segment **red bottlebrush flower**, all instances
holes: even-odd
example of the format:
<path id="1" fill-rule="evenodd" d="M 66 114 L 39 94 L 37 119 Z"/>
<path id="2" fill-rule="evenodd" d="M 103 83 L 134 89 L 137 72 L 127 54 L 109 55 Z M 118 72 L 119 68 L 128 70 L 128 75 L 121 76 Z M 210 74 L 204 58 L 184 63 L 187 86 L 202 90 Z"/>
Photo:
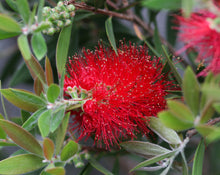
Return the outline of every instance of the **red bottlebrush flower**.
<path id="1" fill-rule="evenodd" d="M 167 94 L 165 91 L 172 83 L 166 80 L 161 72 L 164 65 L 161 63 L 159 58 L 151 58 L 148 54 L 147 48 L 144 46 L 121 45 L 118 51 L 118 55 L 111 49 L 106 49 L 101 45 L 93 52 L 89 50 L 83 50 L 83 55 L 76 55 L 71 59 L 67 65 L 67 74 L 65 78 L 64 88 L 64 92 L 74 88 L 83 90 L 88 92 L 88 97 L 83 105 L 83 109 L 75 114 L 72 125 L 72 130 L 77 129 L 80 134 L 79 139 L 86 137 L 94 136 L 95 142 L 102 146 L 103 142 L 108 148 L 121 141 L 121 139 L 130 139 L 135 138 L 135 133 L 140 133 L 147 134 L 149 131 L 147 124 L 149 116 L 154 116 L 160 111 L 164 109 L 166 105 L 165 95 Z"/>
<path id="2" fill-rule="evenodd" d="M 207 11 L 200 11 L 197 13 L 192 13 L 190 18 L 185 18 L 181 16 L 177 16 L 177 20 L 180 22 L 181 26 L 179 27 L 180 31 L 179 38 L 187 44 L 184 47 L 180 52 L 189 48 L 195 48 L 198 53 L 198 60 L 204 60 L 207 65 L 206 69 L 201 73 L 201 75 L 205 75 L 208 71 L 211 71 L 216 74 L 220 72 L 220 32 L 213 22 L 217 16 L 212 13 Z"/>

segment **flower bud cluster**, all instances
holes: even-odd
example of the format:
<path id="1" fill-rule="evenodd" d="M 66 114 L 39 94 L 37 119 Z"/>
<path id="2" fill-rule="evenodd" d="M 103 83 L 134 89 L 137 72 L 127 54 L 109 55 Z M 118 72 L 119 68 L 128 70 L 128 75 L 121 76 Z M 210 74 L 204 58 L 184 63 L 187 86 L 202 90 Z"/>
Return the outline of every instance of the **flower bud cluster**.
<path id="1" fill-rule="evenodd" d="M 74 164 L 76 168 L 81 168 L 85 166 L 84 160 L 89 160 L 91 156 L 89 153 L 85 152 L 80 152 L 82 153 L 78 153 L 74 155 L 73 159 L 72 159 Z"/>
<path id="2" fill-rule="evenodd" d="M 60 31 L 60 29 L 71 24 L 71 18 L 75 16 L 75 11 L 74 13 L 75 7 L 75 6 L 71 4 L 69 5 L 63 5 L 65 4 L 61 1 L 60 0 L 57 4 L 57 6 L 53 8 L 49 7 L 44 7 L 42 12 L 43 12 L 44 21 L 43 23 L 48 26 L 49 26 L 47 29 L 43 30 L 44 35 L 45 34 L 52 35 L 56 32 Z"/>

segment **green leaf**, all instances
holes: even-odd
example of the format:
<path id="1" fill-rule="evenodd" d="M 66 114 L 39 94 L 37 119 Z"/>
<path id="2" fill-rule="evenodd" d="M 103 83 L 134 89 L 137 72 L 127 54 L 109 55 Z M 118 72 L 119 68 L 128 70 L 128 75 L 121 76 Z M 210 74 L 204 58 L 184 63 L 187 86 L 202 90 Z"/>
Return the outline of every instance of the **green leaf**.
<path id="1" fill-rule="evenodd" d="M 22 126 L 25 130 L 29 131 L 31 130 L 37 125 L 38 119 L 41 115 L 43 113 L 48 109 L 44 107 L 42 108 L 41 108 L 31 115 L 31 117 L 29 117 L 29 119 L 25 121 L 25 122 Z"/>
<path id="2" fill-rule="evenodd" d="M 177 152 L 175 151 L 171 151 L 173 152 L 164 153 L 156 156 L 140 163 L 134 167 L 134 168 L 130 170 L 130 172 L 138 169 L 142 167 L 144 167 L 160 161 L 166 158 L 168 158 L 172 156 Z"/>
<path id="3" fill-rule="evenodd" d="M 34 91 L 36 95 L 40 96 L 41 94 L 42 92 L 43 94 L 44 90 L 43 85 L 38 77 L 34 80 Z"/>
<path id="4" fill-rule="evenodd" d="M 160 119 L 159 119 L 155 117 L 151 117 L 150 120 L 149 125 L 150 123 L 150 128 L 158 135 L 164 140 L 169 143 L 172 144 L 178 144 L 182 143 L 182 142 L 179 137 L 175 131 L 171 129 L 166 127 L 163 123 L 161 123 Z"/>
<path id="5" fill-rule="evenodd" d="M 38 169 L 43 167 L 47 165 L 47 163 L 43 163 L 43 158 L 41 158 L 35 155 L 31 154 L 24 154 L 20 155 L 8 158 L 1 161 L 0 162 L 0 174 L 9 175 L 18 175 L 30 172 Z"/>
<path id="6" fill-rule="evenodd" d="M 192 175 L 200 175 L 202 174 L 203 164 L 204 155 L 205 149 L 205 145 L 203 140 L 201 140 L 196 150 L 196 152 L 194 158 L 192 173 Z"/>
<path id="7" fill-rule="evenodd" d="M 50 131 L 53 132 L 58 128 L 62 121 L 64 117 L 65 113 L 65 106 L 60 106 L 59 108 L 54 111 L 53 110 L 51 121 Z"/>
<path id="8" fill-rule="evenodd" d="M 195 127 L 198 132 L 204 137 L 205 137 L 213 133 L 217 130 L 218 130 L 217 127 L 213 126 L 205 125 L 206 124 L 201 124 L 199 125 L 198 125 Z"/>
<path id="9" fill-rule="evenodd" d="M 26 64 L 26 65 L 28 68 L 31 75 L 34 81 L 37 77 L 41 82 L 42 84 L 46 83 L 46 81 L 44 71 L 40 64 L 37 60 L 32 54 L 31 57 L 29 60 L 24 59 L 26 60 L 24 60 Z"/>
<path id="10" fill-rule="evenodd" d="M 47 85 L 49 86 L 54 82 L 53 77 L 53 72 L 50 61 L 46 55 L 45 64 L 45 70 Z"/>
<path id="11" fill-rule="evenodd" d="M 180 131 L 188 129 L 192 127 L 193 127 L 194 124 L 191 122 L 182 120 L 178 118 L 169 111 L 163 111 L 158 113 L 158 116 L 163 124 L 168 127 L 177 131 Z"/>
<path id="12" fill-rule="evenodd" d="M 28 41 L 27 36 L 22 34 L 22 36 L 21 34 L 18 38 L 18 46 L 24 59 L 26 60 L 30 60 L 31 58 L 31 53 Z"/>
<path id="13" fill-rule="evenodd" d="M 183 175 L 188 175 L 188 167 L 187 162 L 185 156 L 184 151 L 181 151 L 182 163 L 183 161 L 182 165 L 183 163 L 182 168 Z"/>
<path id="14" fill-rule="evenodd" d="M 10 7 L 12 9 L 16 12 L 18 12 L 17 6 L 15 0 L 6 0 L 7 3 Z"/>
<path id="15" fill-rule="evenodd" d="M 175 20 L 175 13 L 171 12 L 167 14 L 166 30 L 166 34 L 167 38 L 166 36 L 168 42 L 173 46 L 174 46 L 177 40 L 177 36 L 178 30 L 171 28 L 173 27 L 170 27 L 174 25 L 173 21 Z"/>
<path id="16" fill-rule="evenodd" d="M 19 13 L 23 19 L 25 23 L 26 24 L 28 24 L 29 23 L 30 13 L 29 5 L 27 0 L 17 0 L 16 2 Z"/>
<path id="17" fill-rule="evenodd" d="M 192 122 L 195 120 L 193 119 L 197 116 L 193 116 L 193 114 L 188 107 L 184 104 L 176 100 L 169 100 L 167 101 L 168 107 L 170 112 L 180 119 Z"/>
<path id="18" fill-rule="evenodd" d="M 71 140 L 64 146 L 64 147 L 62 151 L 61 152 L 61 160 L 64 161 L 68 160 L 69 159 L 75 155 L 78 151 L 78 144 L 75 142 Z"/>
<path id="19" fill-rule="evenodd" d="M 159 10 L 166 9 L 172 10 L 176 10 L 181 8 L 181 1 L 179 0 L 168 0 L 164 1 L 158 0 L 143 0 L 142 3 L 142 5 L 147 7 L 151 9 Z"/>
<path id="20" fill-rule="evenodd" d="M 56 131 L 54 134 L 55 136 L 56 154 L 57 155 L 58 155 L 60 151 L 63 144 L 65 138 L 66 132 L 68 125 L 70 113 L 68 113 L 64 116 L 62 124 L 60 126 Z"/>
<path id="21" fill-rule="evenodd" d="M 54 168 L 48 169 L 45 171 L 51 175 L 65 175 L 65 169 L 62 167 L 56 167 Z"/>
<path id="22" fill-rule="evenodd" d="M 0 40 L 6 39 L 9 38 L 14 37 L 20 34 L 21 33 L 11 33 L 0 30 Z"/>
<path id="23" fill-rule="evenodd" d="M 44 0 L 39 0 L 38 9 L 37 14 L 38 22 L 41 22 L 43 18 L 42 14 L 42 10 L 44 6 L 45 2 Z"/>
<path id="24" fill-rule="evenodd" d="M 14 143 L 4 141 L 0 141 L 0 147 L 11 146 L 18 146 Z"/>
<path id="25" fill-rule="evenodd" d="M 190 15 L 193 9 L 194 1 L 195 0 L 182 0 L 182 5 L 183 15 L 186 17 L 190 17 Z"/>
<path id="26" fill-rule="evenodd" d="M 199 111 L 200 93 L 200 87 L 195 75 L 191 67 L 187 67 L 184 74 L 183 83 L 183 92 L 185 101 L 189 107 L 192 111 L 195 116 L 197 116 Z"/>
<path id="27" fill-rule="evenodd" d="M 99 171 L 103 173 L 105 175 L 113 175 L 110 171 L 103 167 L 100 163 L 95 160 L 96 159 L 91 158 L 89 161 L 91 165 Z"/>
<path id="28" fill-rule="evenodd" d="M 163 54 L 162 45 L 160 38 L 160 35 L 158 30 L 157 23 L 155 20 L 154 23 L 155 27 L 154 32 L 154 38 L 153 36 L 154 44 L 156 49 L 159 54 Z"/>
<path id="29" fill-rule="evenodd" d="M 53 141 L 48 138 L 45 138 L 43 142 L 43 149 L 44 155 L 47 160 L 51 160 L 53 156 L 54 152 L 54 146 L 55 148 Z"/>
<path id="30" fill-rule="evenodd" d="M 1 127 L 0 128 L 0 139 L 6 139 L 7 137 L 7 135 Z M 0 113 L 0 119 L 4 119 L 4 118 Z M 0 86 L 1 86 L 1 85 L 0 84 Z"/>
<path id="31" fill-rule="evenodd" d="M 182 79 L 176 68 L 170 58 L 170 57 L 167 52 L 165 47 L 163 45 L 162 48 L 165 55 L 165 57 L 167 61 L 168 65 L 169 64 L 171 71 L 174 75 L 180 87 L 181 85 L 182 87 Z"/>
<path id="32" fill-rule="evenodd" d="M 209 99 L 218 100 L 219 102 L 220 98 L 220 87 L 216 86 L 212 86 L 209 84 L 205 85 L 202 87 L 202 92 L 206 94 Z"/>
<path id="33" fill-rule="evenodd" d="M 21 28 L 20 26 L 15 20 L 8 16 L 4 14 L 1 14 L 0 12 L 0 30 L 4 32 L 13 33 L 17 33 L 17 34 L 21 33 Z"/>
<path id="34" fill-rule="evenodd" d="M 59 77 L 65 69 L 66 61 L 68 54 L 70 39 L 71 35 L 71 31 L 72 25 L 69 26 L 64 28 L 63 28 L 61 32 L 60 33 L 57 44 L 56 53 L 56 64 Z"/>
<path id="35" fill-rule="evenodd" d="M 60 93 L 60 87 L 59 86 L 55 84 L 51 84 L 48 89 L 47 92 L 47 98 L 50 103 L 54 103 L 58 97 Z"/>
<path id="36" fill-rule="evenodd" d="M 23 110 L 22 110 L 21 111 L 22 124 L 23 123 L 32 115 L 28 112 Z"/>
<path id="37" fill-rule="evenodd" d="M 46 110 L 48 111 L 43 112 L 39 118 L 38 121 L 38 125 L 40 132 L 43 138 L 44 137 L 48 136 L 48 135 L 50 131 L 51 114 L 51 110 Z"/>
<path id="38" fill-rule="evenodd" d="M 149 142 L 135 141 L 126 141 L 128 142 L 123 142 L 119 144 L 129 152 L 131 152 L 140 156 L 146 157 L 158 155 L 170 152 L 171 151 L 167 149 L 158 145 L 157 145 Z"/>
<path id="39" fill-rule="evenodd" d="M 40 32 L 36 32 L 38 33 L 34 33 L 32 36 L 31 43 L 33 51 L 37 59 L 40 60 L 44 57 L 47 51 L 47 46 L 44 38 Z"/>
<path id="40" fill-rule="evenodd" d="M 45 101 L 31 92 L 24 90 L 22 90 L 10 88 L 8 89 L 1 89 L 0 91 L 5 98 L 14 105 L 24 110 L 31 112 L 33 112 L 46 105 Z"/>
<path id="41" fill-rule="evenodd" d="M 41 147 L 37 140 L 28 132 L 22 128 L 20 126 L 9 121 L 4 120 L 0 119 L 0 126 L 15 143 L 24 149 L 35 154 L 42 156 L 43 154 L 42 148 Z"/>
<path id="42" fill-rule="evenodd" d="M 214 103 L 213 106 L 215 110 L 219 113 L 220 113 L 220 103 Z"/>
<path id="43" fill-rule="evenodd" d="M 212 108 L 213 102 L 212 100 L 208 100 L 207 102 L 200 113 L 200 123 L 205 123 L 210 119 L 212 119 L 210 118 L 214 115 L 215 111 L 213 107 Z"/>
<path id="44" fill-rule="evenodd" d="M 109 41 L 112 47 L 116 54 L 117 56 L 117 49 L 114 35 L 112 21 L 112 17 L 109 17 L 105 22 L 106 33 Z"/>

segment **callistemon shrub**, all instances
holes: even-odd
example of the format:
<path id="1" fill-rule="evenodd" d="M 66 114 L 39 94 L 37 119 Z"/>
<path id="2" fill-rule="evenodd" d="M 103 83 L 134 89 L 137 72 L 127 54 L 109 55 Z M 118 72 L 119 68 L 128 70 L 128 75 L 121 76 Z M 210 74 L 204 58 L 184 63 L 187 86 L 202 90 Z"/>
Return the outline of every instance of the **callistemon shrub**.
<path id="1" fill-rule="evenodd" d="M 104 48 L 101 44 L 93 51 L 83 49 L 82 54 L 73 56 L 67 63 L 67 74 L 65 78 L 64 89 L 67 99 L 79 100 L 82 105 L 79 111 L 72 111 L 73 116 L 71 125 L 70 127 L 72 132 L 78 131 L 79 135 L 79 139 L 92 137 L 97 145 L 108 149 L 112 146 L 116 145 L 123 139 L 133 139 L 137 133 L 148 135 L 149 131 L 148 126 L 149 117 L 154 116 L 160 111 L 164 109 L 166 105 L 165 97 L 167 94 L 166 90 L 172 85 L 172 81 L 167 81 L 162 73 L 163 65 L 160 58 L 152 57 L 149 55 L 146 46 L 125 45 L 122 42 L 116 53 L 110 48 Z"/>

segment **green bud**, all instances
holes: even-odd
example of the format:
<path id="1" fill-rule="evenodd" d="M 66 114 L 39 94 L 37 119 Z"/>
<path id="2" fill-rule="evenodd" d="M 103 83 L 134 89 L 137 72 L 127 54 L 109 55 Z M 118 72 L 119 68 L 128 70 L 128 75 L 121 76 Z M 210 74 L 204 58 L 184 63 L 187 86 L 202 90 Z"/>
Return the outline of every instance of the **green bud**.
<path id="1" fill-rule="evenodd" d="M 70 18 L 70 14 L 66 12 L 62 12 L 62 16 L 65 20 L 66 19 Z"/>
<path id="2" fill-rule="evenodd" d="M 59 15 L 58 13 L 53 13 L 52 15 L 51 13 L 51 18 L 54 20 L 58 20 L 60 16 Z"/>
<path id="3" fill-rule="evenodd" d="M 64 24 L 63 21 L 59 20 L 57 22 L 57 26 L 61 28 L 65 25 Z"/>
<path id="4" fill-rule="evenodd" d="M 48 35 L 52 35 L 56 32 L 55 28 L 49 28 L 49 30 L 47 32 Z"/>
<path id="5" fill-rule="evenodd" d="M 71 24 L 71 20 L 67 19 L 66 21 L 65 19 L 65 24 L 63 25 L 67 26 Z"/>
<path id="6" fill-rule="evenodd" d="M 73 17 L 75 16 L 75 12 L 73 10 L 71 13 L 70 11 L 70 16 Z"/>
<path id="7" fill-rule="evenodd" d="M 62 1 L 60 1 L 57 3 L 57 7 L 60 7 L 64 5 Z"/>
<path id="8" fill-rule="evenodd" d="M 51 11 L 51 8 L 49 7 L 44 7 L 42 11 L 43 16 L 48 16 L 50 11 Z"/>
<path id="9" fill-rule="evenodd" d="M 67 6 L 68 11 L 74 11 L 75 10 L 75 6 L 71 4 Z"/>

